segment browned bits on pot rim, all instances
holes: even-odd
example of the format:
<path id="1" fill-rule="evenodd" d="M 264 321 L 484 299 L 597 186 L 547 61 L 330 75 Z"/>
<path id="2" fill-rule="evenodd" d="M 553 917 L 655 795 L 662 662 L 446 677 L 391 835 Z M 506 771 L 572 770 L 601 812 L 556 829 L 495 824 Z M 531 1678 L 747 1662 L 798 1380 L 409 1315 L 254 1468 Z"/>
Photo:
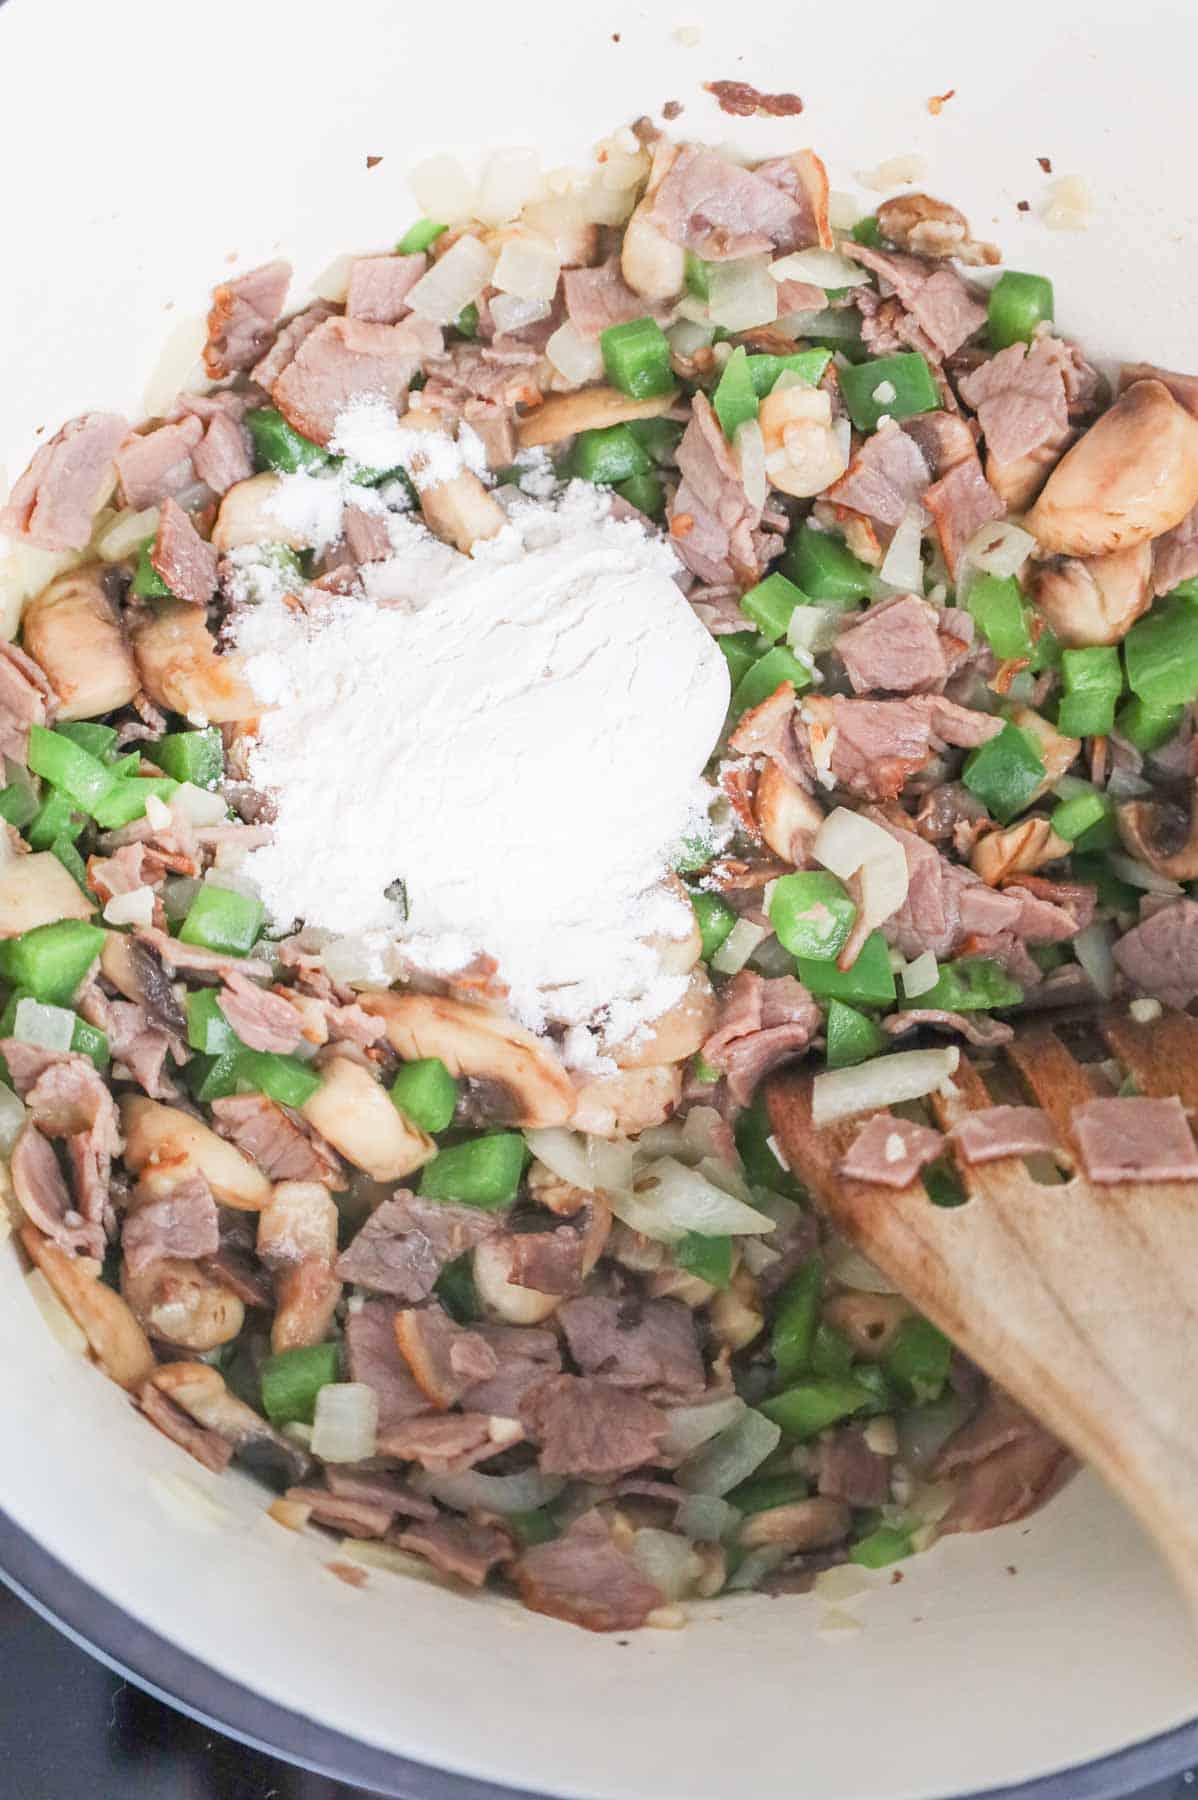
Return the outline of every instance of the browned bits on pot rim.
<path id="1" fill-rule="evenodd" d="M 750 83 L 728 80 L 720 80 L 702 84 L 713 96 L 722 111 L 733 116 L 749 117 L 758 114 L 776 117 L 795 116 L 803 111 L 803 100 L 795 92 L 763 93 Z"/>

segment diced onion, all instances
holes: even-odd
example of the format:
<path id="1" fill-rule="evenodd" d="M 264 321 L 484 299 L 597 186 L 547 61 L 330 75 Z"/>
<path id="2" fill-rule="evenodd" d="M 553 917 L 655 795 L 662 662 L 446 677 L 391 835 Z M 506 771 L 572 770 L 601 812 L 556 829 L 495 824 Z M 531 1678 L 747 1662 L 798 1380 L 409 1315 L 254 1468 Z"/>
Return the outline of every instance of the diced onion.
<path id="1" fill-rule="evenodd" d="M 692 1230 L 708 1237 L 772 1231 L 773 1220 L 720 1188 L 698 1171 L 691 1169 L 671 1158 L 663 1158 L 651 1164 L 636 1177 L 636 1191 L 611 1194 L 611 1204 L 614 1214 L 634 1230 L 662 1242 L 675 1242 Z"/>
<path id="2" fill-rule="evenodd" d="M 595 178 L 581 191 L 579 197 L 585 223 L 589 224 L 615 226 L 622 224 L 628 219 L 636 203 L 636 185 L 616 189 L 608 185 L 600 178 Z"/>
<path id="3" fill-rule="evenodd" d="M 955 1045 L 937 1049 L 892 1052 L 850 1068 L 821 1073 L 813 1079 L 812 1116 L 816 1128 L 867 1110 L 874 1110 L 929 1095 L 956 1071 L 959 1063 L 959 1050 Z"/>
<path id="4" fill-rule="evenodd" d="M 1037 541 L 1031 533 L 1013 524 L 992 521 L 979 528 L 964 548 L 963 556 L 973 567 L 1000 578 L 1006 578 L 1018 575 L 1024 564 L 1037 548 Z"/>
<path id="5" fill-rule="evenodd" d="M 485 223 L 499 225 L 515 219 L 526 205 L 540 198 L 545 190 L 538 151 L 531 149 L 510 148 L 497 151 L 490 156 L 484 167 L 478 188 L 473 215 Z"/>
<path id="6" fill-rule="evenodd" d="M 104 561 L 120 561 L 133 554 L 147 540 L 156 536 L 160 513 L 157 506 L 137 511 L 127 509 L 119 514 L 94 542 L 97 555 Z"/>
<path id="7" fill-rule="evenodd" d="M 739 1523 L 741 1516 L 736 1508 L 718 1496 L 694 1493 L 689 1495 L 678 1509 L 675 1519 L 676 1528 L 692 1541 L 718 1543 L 733 1532 Z"/>
<path id="8" fill-rule="evenodd" d="M 668 1409 L 666 1413 L 667 1425 L 662 1448 L 668 1455 L 679 1458 L 688 1456 L 736 1423 L 748 1409 L 744 1400 L 733 1393 L 725 1397 L 701 1404 Z"/>
<path id="9" fill-rule="evenodd" d="M 82 1355 L 87 1349 L 87 1338 L 50 1285 L 41 1269 L 35 1268 L 25 1277 L 28 1291 L 50 1332 L 63 1348 Z M 5 1154 L 12 1147 L 5 1144 Z"/>
<path id="10" fill-rule="evenodd" d="M 606 1140 L 575 1133 L 562 1127 L 525 1131 L 525 1138 L 534 1156 L 559 1177 L 586 1192 L 626 1189 L 632 1181 L 636 1146 L 627 1140 Z"/>
<path id="11" fill-rule="evenodd" d="M 1040 209 L 1043 222 L 1051 229 L 1080 231 L 1088 228 L 1093 212 L 1094 205 L 1091 191 L 1083 179 L 1077 176 L 1067 176 L 1057 180 L 1050 185 Z"/>
<path id="12" fill-rule="evenodd" d="M 26 1110 L 22 1102 L 7 1084 L 0 1082 L 0 1155 L 8 1155 L 25 1123 Z"/>
<path id="13" fill-rule="evenodd" d="M 666 332 L 672 351 L 683 357 L 693 357 L 696 352 L 711 345 L 713 340 L 715 327 L 703 320 L 680 317 Z"/>
<path id="14" fill-rule="evenodd" d="M 515 333 L 548 317 L 552 308 L 548 301 L 523 298 L 508 294 L 497 294 L 491 302 L 492 319 L 497 333 Z"/>
<path id="15" fill-rule="evenodd" d="M 711 322 L 730 331 L 741 331 L 773 322 L 778 317 L 777 284 L 771 279 L 767 258 L 761 256 L 711 264 L 709 272 L 709 289 L 708 316 Z"/>
<path id="16" fill-rule="evenodd" d="M 865 1256 L 848 1244 L 840 1244 L 828 1255 L 828 1271 L 830 1278 L 839 1284 L 857 1291 L 888 1295 L 898 1291 L 892 1281 Z"/>
<path id="17" fill-rule="evenodd" d="M 922 595 L 924 590 L 924 569 L 921 555 L 924 514 L 921 508 L 909 507 L 895 532 L 879 570 L 880 577 L 889 586 L 897 590 Z"/>
<path id="18" fill-rule="evenodd" d="M 828 221 L 834 231 L 845 232 L 850 231 L 863 215 L 862 207 L 855 197 L 842 191 L 830 190 L 828 196 Z"/>
<path id="19" fill-rule="evenodd" d="M 382 929 L 335 939 L 322 947 L 320 954 L 325 971 L 334 983 L 362 987 L 389 987 L 399 972 L 395 964 L 394 949 L 390 934 Z"/>
<path id="20" fill-rule="evenodd" d="M 42 1003 L 30 998 L 23 998 L 18 1002 L 15 1013 L 13 1036 L 19 1041 L 55 1051 L 68 1051 L 71 1046 L 76 1020 L 74 1012 L 61 1007 Z"/>
<path id="21" fill-rule="evenodd" d="M 490 281 L 496 260 L 493 252 L 476 238 L 468 234 L 461 237 L 409 290 L 407 300 L 413 311 L 432 322 L 444 325 L 452 323 L 466 306 L 476 301 Z"/>
<path id="22" fill-rule="evenodd" d="M 0 638 L 9 642 L 15 637 L 25 603 L 44 588 L 57 575 L 78 565 L 86 553 L 73 551 L 60 552 L 12 542 L 6 547 L 4 534 L 0 531 Z"/>
<path id="23" fill-rule="evenodd" d="M 327 1462 L 350 1463 L 362 1461 L 375 1455 L 379 1405 L 377 1390 L 364 1383 L 327 1383 L 317 1391 L 311 1448 L 314 1455 Z"/>
<path id="24" fill-rule="evenodd" d="M 744 422 L 736 429 L 734 441 L 735 454 L 746 496 L 751 505 L 759 509 L 765 506 L 768 493 L 764 439 L 760 425 L 755 418 Z"/>
<path id="25" fill-rule="evenodd" d="M 741 970 L 758 947 L 770 934 L 769 928 L 758 925 L 747 919 L 741 918 L 736 923 L 720 948 L 711 959 L 711 966 L 717 973 L 731 975 Z"/>
<path id="26" fill-rule="evenodd" d="M 228 813 L 228 804 L 220 794 L 203 789 L 190 782 L 183 782 L 172 796 L 172 804 L 177 805 L 191 823 L 200 826 L 217 825 L 226 821 Z"/>
<path id="27" fill-rule="evenodd" d="M 631 1553 L 643 1573 L 661 1592 L 668 1602 L 684 1598 L 691 1589 L 695 1566 L 694 1552 L 688 1539 L 676 1533 L 658 1529 L 646 1528 L 636 1532 L 631 1543 Z"/>
<path id="28" fill-rule="evenodd" d="M 143 410 L 148 417 L 159 417 L 172 408 L 181 391 L 198 390 L 207 381 L 201 355 L 208 335 L 206 318 L 200 314 L 180 319 L 170 332 L 148 379 L 142 397 Z"/>
<path id="29" fill-rule="evenodd" d="M 417 1493 L 424 1494 L 457 1511 L 466 1512 L 476 1509 L 501 1513 L 523 1512 L 548 1504 L 558 1497 L 565 1485 L 564 1477 L 543 1474 L 534 1468 L 503 1476 L 489 1475 L 472 1469 L 456 1475 L 440 1475 L 416 1471 L 409 1482 Z"/>
<path id="30" fill-rule="evenodd" d="M 859 264 L 833 251 L 810 248 L 785 255 L 771 263 L 769 272 L 776 282 L 792 280 L 807 283 L 827 290 L 866 284 L 870 278 L 869 273 Z"/>
<path id="31" fill-rule="evenodd" d="M 1129 1004 L 1129 1014 L 1139 1025 L 1153 1023 L 1162 1016 L 1163 1010 L 1162 1003 L 1157 999 L 1150 997 L 1139 997 L 1131 1000 Z"/>
<path id="32" fill-rule="evenodd" d="M 870 931 L 901 908 L 907 896 L 909 878 L 905 854 L 901 846 L 881 827 L 846 808 L 837 808 L 825 818 L 813 843 L 813 856 L 842 881 L 859 874 L 863 922 Z"/>
<path id="33" fill-rule="evenodd" d="M 1175 881 L 1157 873 L 1123 852 L 1110 851 L 1107 856 L 1108 867 L 1127 884 L 1146 892 L 1177 898 L 1183 894 L 1183 888 Z"/>
<path id="34" fill-rule="evenodd" d="M 810 656 L 822 654 L 834 646 L 844 615 L 840 608 L 812 604 L 795 606 L 787 630 L 787 639 L 792 649 Z"/>
<path id="35" fill-rule="evenodd" d="M 755 1409 L 747 1408 L 739 1419 L 680 1465 L 675 1478 L 679 1485 L 691 1491 L 720 1496 L 725 1495 L 749 1477 L 777 1447 L 781 1439 L 781 1428 Z"/>
<path id="36" fill-rule="evenodd" d="M 926 158 L 918 152 L 893 156 L 871 170 L 856 172 L 856 178 L 860 185 L 877 192 L 885 192 L 893 187 L 910 184 L 922 178 L 926 168 Z"/>
<path id="37" fill-rule="evenodd" d="M 115 926 L 125 925 L 150 926 L 153 922 L 155 894 L 151 887 L 143 885 L 126 893 L 115 895 L 105 903 L 102 916 L 105 922 Z"/>
<path id="38" fill-rule="evenodd" d="M 539 235 L 530 232 L 511 235 L 504 243 L 494 269 L 492 284 L 503 293 L 526 300 L 552 301 L 560 275 L 560 258 L 554 245 Z"/>
<path id="39" fill-rule="evenodd" d="M 1113 952 L 1114 929 L 1110 921 L 1096 921 L 1075 936 L 1073 946 L 1077 960 L 1102 998 L 1108 1000 L 1113 997 L 1116 984 L 1116 967 Z"/>
<path id="40" fill-rule="evenodd" d="M 933 989 L 939 977 L 939 968 L 934 954 L 927 949 L 912 961 L 905 964 L 901 972 L 901 977 L 906 998 L 914 998 Z"/>
<path id="41" fill-rule="evenodd" d="M 567 320 L 546 342 L 546 355 L 556 370 L 572 385 L 580 386 L 599 379 L 603 373 L 603 357 L 598 339 L 589 340 L 582 338 L 573 324 Z"/>
<path id="42" fill-rule="evenodd" d="M 431 219 L 450 225 L 474 216 L 478 198 L 476 187 L 457 158 L 446 154 L 431 157 L 418 165 L 410 172 L 409 185 L 424 213 Z"/>

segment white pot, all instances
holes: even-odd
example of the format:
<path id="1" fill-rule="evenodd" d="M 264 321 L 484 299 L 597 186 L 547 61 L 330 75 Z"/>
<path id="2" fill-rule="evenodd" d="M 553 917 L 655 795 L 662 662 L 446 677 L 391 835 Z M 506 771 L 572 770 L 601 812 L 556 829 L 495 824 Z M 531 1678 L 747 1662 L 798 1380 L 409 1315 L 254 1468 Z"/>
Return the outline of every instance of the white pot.
<path id="1" fill-rule="evenodd" d="M 0 11 L 0 137 L 5 175 L 0 459 L 14 475 L 38 438 L 86 406 L 139 412 L 168 333 L 203 312 L 214 280 L 282 253 L 296 262 L 295 301 L 341 252 L 390 246 L 417 211 L 404 186 L 409 163 L 432 151 L 537 143 L 550 165 L 579 159 L 615 123 L 681 100 L 680 131 L 766 153 L 811 142 L 828 160 L 834 189 L 901 152 L 927 156 L 926 186 L 965 207 L 978 234 L 999 240 L 1014 265 L 1055 277 L 1060 322 L 1094 349 L 1195 369 L 1196 199 L 1189 134 L 1198 27 L 1179 5 L 936 4 L 935 0 L 756 9 L 698 0 L 667 6 L 401 5 L 392 0 L 210 0 L 195 8 L 149 0 L 13 0 Z M 144 1424 L 123 1394 L 49 1336 L 5 1247 L 0 1269 L 0 1562 L 35 1600 L 135 1677 L 242 1735 L 390 1793 L 448 1796 L 465 1790 L 450 1772 L 540 1793 L 620 1800 L 924 1800 L 1000 1787 L 1064 1796 L 1116 1794 L 1198 1757 L 1196 1662 L 1180 1604 L 1138 1528 L 1092 1479 L 1081 1479 L 1030 1523 L 941 1544 L 853 1608 L 865 1629 L 834 1640 L 821 1634 L 821 1601 L 732 1598 L 697 1608 L 685 1632 L 593 1637 L 493 1597 L 474 1600 L 376 1571 L 359 1591 L 325 1573 L 332 1545 L 292 1536 L 264 1518 L 262 1490 L 236 1472 L 217 1480 Z M 773 122 L 724 119 L 699 84 L 728 77 L 803 93 L 803 118 Z M 1088 232 L 1049 232 L 1034 211 L 1049 185 L 1036 158 L 1089 183 L 1095 210 Z M 182 1483 L 221 1509 L 203 1518 L 178 1498 Z M 926 99 L 952 87 L 956 95 L 933 117 Z"/>

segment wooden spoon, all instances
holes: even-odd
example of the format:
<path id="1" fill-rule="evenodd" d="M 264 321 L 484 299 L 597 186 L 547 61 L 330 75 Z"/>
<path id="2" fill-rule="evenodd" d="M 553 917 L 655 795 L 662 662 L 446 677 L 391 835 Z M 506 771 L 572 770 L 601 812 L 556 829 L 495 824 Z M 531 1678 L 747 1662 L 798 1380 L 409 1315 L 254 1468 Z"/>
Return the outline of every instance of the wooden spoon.
<path id="1" fill-rule="evenodd" d="M 811 1116 L 812 1074 L 797 1066 L 774 1075 L 766 1091 L 771 1125 L 787 1161 L 835 1227 L 980 1366 L 1107 1480 L 1153 1537 L 1198 1613 L 1198 1184 L 1183 1181 L 1092 1186 L 1079 1172 L 1062 1185 L 1040 1184 L 1018 1156 L 957 1170 L 969 1202 L 955 1207 L 933 1205 L 920 1179 L 901 1190 L 842 1177 L 838 1166 L 867 1114 L 817 1130 Z M 1112 1011 L 1092 1021 L 1109 1050 L 1147 1097 L 1178 1095 L 1189 1112 L 1198 1112 L 1198 1021 L 1171 1011 L 1145 1026 Z M 1036 1023 L 1000 1052 L 1053 1123 L 1060 1141 L 1081 1168 L 1071 1122 L 1072 1108 L 1102 1092 L 1050 1023 Z M 969 1112 L 995 1104 L 976 1065 L 963 1054 L 952 1093 L 931 1097 L 937 1122 L 946 1130 Z"/>

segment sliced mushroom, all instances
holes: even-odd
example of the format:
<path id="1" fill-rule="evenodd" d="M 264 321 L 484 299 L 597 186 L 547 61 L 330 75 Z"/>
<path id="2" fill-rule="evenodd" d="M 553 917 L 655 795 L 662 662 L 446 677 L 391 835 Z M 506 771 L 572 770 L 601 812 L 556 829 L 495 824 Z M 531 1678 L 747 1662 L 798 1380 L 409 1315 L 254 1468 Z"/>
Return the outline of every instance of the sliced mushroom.
<path id="1" fill-rule="evenodd" d="M 641 1131 L 665 1123 L 672 1115 L 681 1101 L 683 1071 L 679 1065 L 663 1063 L 629 1070 L 617 1074 L 588 1078 L 577 1090 L 570 1122 L 574 1129 L 597 1137 L 614 1138 L 639 1135 Z"/>
<path id="2" fill-rule="evenodd" d="M 1030 593 L 1037 608 L 1062 643 L 1069 648 L 1117 644 L 1152 604 L 1152 545 L 1148 541 L 1108 556 L 1084 559 L 1066 557 L 1032 565 Z"/>
<path id="3" fill-rule="evenodd" d="M 1198 502 L 1198 423 L 1158 380 L 1135 382 L 1089 429 L 1058 464 L 1028 517 L 1028 525 L 1046 553 L 1099 558 L 1141 544 L 1179 524 Z"/>
<path id="4" fill-rule="evenodd" d="M 530 203 L 522 211 L 522 222 L 531 230 L 548 239 L 553 245 L 563 269 L 588 267 L 596 261 L 599 251 L 599 231 L 597 225 L 580 221 L 576 206 L 569 197 L 550 196 Z"/>
<path id="5" fill-rule="evenodd" d="M 237 483 L 228 490 L 221 502 L 211 541 L 220 552 L 266 543 L 283 544 L 298 551 L 310 547 L 308 538 L 296 528 L 288 526 L 276 512 L 275 503 L 283 484 L 282 476 L 273 472 L 264 472 Z"/>
<path id="6" fill-rule="evenodd" d="M 240 1299 L 191 1260 L 164 1257 L 156 1260 L 134 1275 L 123 1265 L 121 1280 L 122 1293 L 139 1322 L 152 1337 L 203 1354 L 235 1339 L 244 1324 L 245 1306 Z"/>
<path id="7" fill-rule="evenodd" d="M 764 1328 L 764 1308 L 756 1281 L 747 1268 L 742 1266 L 735 1274 L 729 1287 L 717 1294 L 711 1305 L 710 1314 L 711 1330 L 717 1341 L 733 1353 L 743 1350 L 758 1337 Z"/>
<path id="8" fill-rule="evenodd" d="M 971 266 L 995 265 L 1002 259 L 997 246 L 973 239 L 967 218 L 956 208 L 923 192 L 897 195 L 878 206 L 876 217 L 881 237 L 910 253 L 937 259 L 949 259 Z"/>
<path id="9" fill-rule="evenodd" d="M 840 1294 L 824 1303 L 823 1319 L 849 1339 L 857 1353 L 866 1360 L 880 1360 L 888 1354 L 903 1322 L 912 1312 L 910 1304 L 899 1295 L 854 1291 Z"/>
<path id="10" fill-rule="evenodd" d="M 985 834 L 974 843 L 970 858 L 971 867 L 989 886 L 998 887 L 1014 873 L 1031 872 L 1068 854 L 1070 846 L 1055 833 L 1048 819 L 1036 816 L 1009 827 Z"/>
<path id="11" fill-rule="evenodd" d="M 242 674 L 242 659 L 234 654 L 218 656 L 216 642 L 206 625 L 204 609 L 187 604 L 167 603 L 133 629 L 133 647 L 142 685 L 152 700 L 166 710 L 177 712 L 196 722 L 228 723 L 255 717 L 263 708 Z"/>
<path id="12" fill-rule="evenodd" d="M 98 1363 L 108 1376 L 123 1387 L 134 1392 L 156 1367 L 150 1343 L 126 1301 L 91 1272 L 93 1266 L 63 1251 L 28 1223 L 20 1230 L 23 1246 L 83 1333 Z"/>
<path id="13" fill-rule="evenodd" d="M 1010 718 L 1013 723 L 1033 739 L 1045 765 L 1045 777 L 1028 800 L 1029 805 L 1051 789 L 1069 769 L 1080 753 L 1081 739 L 1065 736 L 1033 709 L 1025 706 L 1017 706 L 1011 709 Z"/>
<path id="14" fill-rule="evenodd" d="M 794 497 L 813 497 L 845 473 L 849 458 L 844 444 L 832 424 L 832 397 L 826 390 L 796 385 L 769 393 L 760 403 L 758 418 L 765 449 L 767 475 L 772 486 Z"/>
<path id="15" fill-rule="evenodd" d="M 467 555 L 475 543 L 497 536 L 507 522 L 504 512 L 476 475 L 469 471 L 464 471 L 448 481 L 424 489 L 419 496 L 424 522 L 436 536 Z"/>
<path id="16" fill-rule="evenodd" d="M 408 1123 L 369 1068 L 347 1056 L 334 1056 L 322 1066 L 322 1085 L 300 1109 L 307 1121 L 350 1162 L 379 1182 L 396 1181 L 428 1162 L 437 1152 L 434 1140 Z"/>
<path id="17" fill-rule="evenodd" d="M 1131 854 L 1159 875 L 1178 882 L 1187 882 L 1198 879 L 1198 783 L 1192 792 L 1188 824 L 1181 809 L 1164 802 L 1135 800 L 1117 808 L 1116 820 L 1121 839 Z"/>
<path id="18" fill-rule="evenodd" d="M 753 803 L 754 816 L 763 840 L 774 853 L 788 863 L 802 867 L 809 859 L 813 840 L 823 822 L 824 815 L 819 803 L 775 763 L 767 760 L 759 776 Z"/>
<path id="19" fill-rule="evenodd" d="M 311 1181 L 282 1181 L 275 1186 L 269 1201 L 258 1215 L 256 1248 L 259 1258 L 273 1268 L 298 1263 L 310 1257 L 320 1258 L 331 1266 L 337 1255 L 338 1210 L 329 1190 L 320 1183 Z"/>
<path id="20" fill-rule="evenodd" d="M 271 1198 L 271 1184 L 261 1170 L 241 1152 L 192 1115 L 140 1095 L 126 1095 L 121 1102 L 121 1123 L 126 1142 L 124 1159 L 129 1168 L 141 1176 L 143 1189 L 150 1195 L 163 1195 L 190 1175 L 204 1176 L 219 1202 L 240 1210 L 259 1211 Z"/>
<path id="21" fill-rule="evenodd" d="M 343 1288 L 328 1262 L 318 1257 L 309 1257 L 299 1263 L 290 1265 L 277 1274 L 275 1288 L 277 1305 L 271 1328 L 271 1345 L 274 1353 L 321 1344 L 328 1337 Z"/>
<path id="22" fill-rule="evenodd" d="M 702 952 L 702 939 L 697 917 L 685 888 L 677 876 L 672 876 L 666 885 L 672 895 L 679 903 L 678 911 L 679 923 L 686 919 L 687 929 L 682 936 L 677 937 L 658 934 L 644 941 L 658 953 L 661 973 L 667 975 L 687 975 L 699 960 Z"/>
<path id="23" fill-rule="evenodd" d="M 233 1446 L 234 1454 L 265 1475 L 282 1479 L 282 1485 L 301 1483 L 313 1468 L 312 1459 L 292 1442 L 274 1430 L 252 1408 L 229 1391 L 219 1371 L 201 1362 L 176 1362 L 153 1370 L 152 1383 L 201 1425 Z"/>
<path id="24" fill-rule="evenodd" d="M 12 856 L 0 866 L 0 938 L 18 936 L 38 926 L 66 919 L 92 919 L 95 908 L 66 869 L 50 851 Z"/>
<path id="25" fill-rule="evenodd" d="M 23 646 L 44 671 L 58 699 L 57 715 L 60 720 L 93 719 L 129 703 L 140 686 L 135 664 L 97 566 L 92 565 L 60 577 L 27 605 L 22 619 Z"/>
<path id="26" fill-rule="evenodd" d="M 521 449 L 556 443 L 581 431 L 602 428 L 618 423 L 662 416 L 670 411 L 678 397 L 676 390 L 651 399 L 635 400 L 614 387 L 597 385 L 550 397 L 520 422 L 517 429 Z"/>
<path id="27" fill-rule="evenodd" d="M 683 292 L 686 251 L 666 236 L 653 220 L 656 193 L 678 154 L 677 146 L 664 137 L 655 147 L 649 178 L 644 194 L 626 224 L 620 251 L 621 274 L 634 293 L 649 301 L 667 302 L 675 299 Z"/>
<path id="28" fill-rule="evenodd" d="M 606 1053 L 611 1055 L 620 1069 L 637 1070 L 658 1065 L 680 1063 L 696 1052 L 714 1028 L 717 1006 L 706 969 L 701 966 L 693 970 L 685 995 L 674 1006 L 655 1020 L 649 1022 L 632 1038 L 605 1046 Z"/>
<path id="29" fill-rule="evenodd" d="M 455 1076 L 495 1084 L 498 1096 L 493 1115 L 503 1123 L 538 1128 L 564 1124 L 574 1105 L 574 1092 L 567 1073 L 546 1044 L 499 1013 L 486 1008 L 439 996 L 387 992 L 360 995 L 360 1005 L 386 1022 L 389 1044 L 406 1061 L 438 1056 Z"/>
<path id="30" fill-rule="evenodd" d="M 516 1325 L 536 1325 L 549 1317 L 562 1302 L 563 1296 L 548 1295 L 531 1288 L 519 1286 L 508 1279 L 510 1268 L 509 1247 L 503 1235 L 482 1241 L 473 1253 L 473 1273 L 476 1295 L 487 1316 L 501 1322 Z"/>
<path id="31" fill-rule="evenodd" d="M 769 1546 L 793 1552 L 825 1548 L 842 1541 L 847 1535 L 851 1525 L 851 1510 L 845 1502 L 825 1496 L 814 1496 L 805 1500 L 770 1508 L 751 1516 L 741 1528 L 740 1541 L 745 1547 L 754 1548 Z"/>
<path id="32" fill-rule="evenodd" d="M 560 1217 L 572 1217 L 592 1201 L 593 1191 L 583 1189 L 553 1173 L 544 1163 L 534 1157 L 529 1166 L 526 1181 L 530 1199 Z"/>

